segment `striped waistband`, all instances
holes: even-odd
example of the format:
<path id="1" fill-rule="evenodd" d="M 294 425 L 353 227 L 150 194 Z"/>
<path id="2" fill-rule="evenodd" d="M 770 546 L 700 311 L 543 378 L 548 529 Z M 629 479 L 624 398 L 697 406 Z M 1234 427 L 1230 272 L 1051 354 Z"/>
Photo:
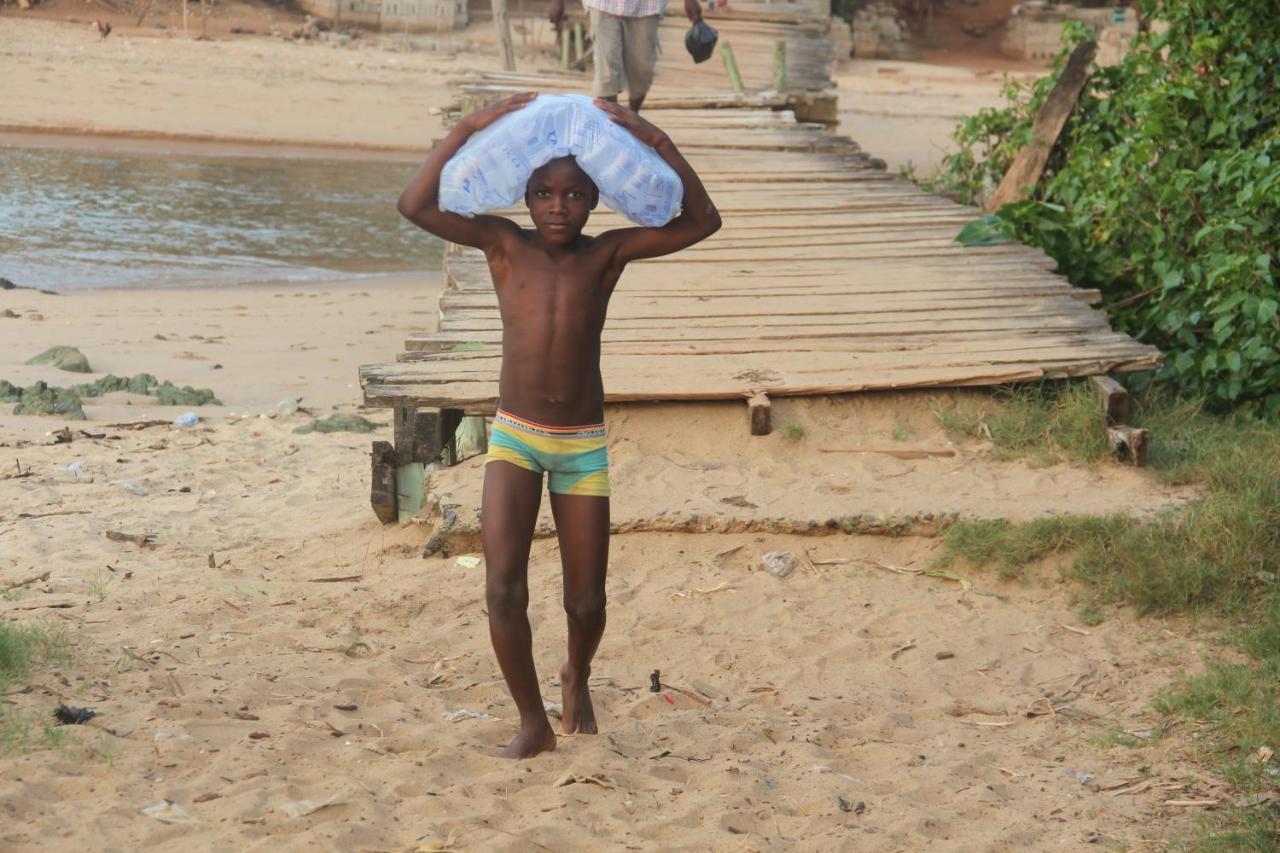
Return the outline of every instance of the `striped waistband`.
<path id="1" fill-rule="evenodd" d="M 606 434 L 606 425 L 602 423 L 576 426 L 555 426 L 541 424 L 524 419 L 500 409 L 496 413 L 494 419 L 495 423 L 526 432 L 553 438 L 576 438 L 601 437 Z"/>

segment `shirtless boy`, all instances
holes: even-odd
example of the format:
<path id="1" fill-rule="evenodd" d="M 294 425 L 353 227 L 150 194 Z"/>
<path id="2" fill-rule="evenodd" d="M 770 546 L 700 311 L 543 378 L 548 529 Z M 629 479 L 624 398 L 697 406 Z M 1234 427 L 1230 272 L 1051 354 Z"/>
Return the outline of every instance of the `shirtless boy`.
<path id="1" fill-rule="evenodd" d="M 568 656 L 560 672 L 565 733 L 598 732 L 588 685 L 591 663 L 605 628 L 605 585 L 609 535 L 609 486 L 600 361 L 601 334 L 610 297 L 627 263 L 680 251 L 716 233 L 722 220 L 698 177 L 666 134 L 630 110 L 610 102 L 595 102 L 618 124 L 655 149 L 683 180 L 683 212 L 662 228 L 622 228 L 591 237 L 581 233 L 598 201 L 597 189 L 571 156 L 554 160 L 532 173 L 524 198 L 535 228 L 526 229 L 503 217 L 484 215 L 467 218 L 438 208 L 440 171 L 470 136 L 532 100 L 530 92 L 466 116 L 431 153 L 398 202 L 399 212 L 415 224 L 445 240 L 484 251 L 498 298 L 504 333 L 498 412 L 494 419 L 482 496 L 482 540 L 486 563 L 486 597 L 491 638 L 501 669 L 520 714 L 520 731 L 501 755 L 523 759 L 556 747 L 556 737 L 545 712 L 534 664 L 528 618 L 527 563 L 542 492 L 542 472 L 547 471 L 551 505 L 559 538 L 568 629 Z"/>

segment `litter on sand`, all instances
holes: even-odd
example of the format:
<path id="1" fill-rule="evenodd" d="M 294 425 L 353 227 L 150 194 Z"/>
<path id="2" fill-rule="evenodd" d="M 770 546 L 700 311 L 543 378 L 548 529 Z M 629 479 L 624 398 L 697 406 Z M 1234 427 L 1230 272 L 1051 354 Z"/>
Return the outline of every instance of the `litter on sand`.
<path id="1" fill-rule="evenodd" d="M 445 720 L 451 722 L 456 722 L 468 719 L 487 720 L 497 719 L 486 713 L 473 711 L 464 709 L 460 709 L 444 715 Z"/>
<path id="2" fill-rule="evenodd" d="M 279 806 L 279 810 L 283 812 L 290 818 L 297 818 L 305 816 L 330 806 L 342 804 L 346 801 L 343 793 L 338 792 L 323 800 L 300 800 L 287 802 Z"/>
<path id="3" fill-rule="evenodd" d="M 60 724 L 69 725 L 76 725 L 85 723 L 97 716 L 96 712 L 89 708 L 73 707 L 60 703 L 52 714 Z"/>
<path id="4" fill-rule="evenodd" d="M 160 803 L 140 809 L 139 813 L 165 823 L 190 823 L 196 821 L 191 815 L 173 801 L 166 799 Z"/>
<path id="5" fill-rule="evenodd" d="M 794 571 L 798 563 L 797 557 L 793 552 L 785 551 L 771 551 L 764 554 L 762 558 L 763 567 L 771 574 L 780 579 L 784 579 Z"/>
<path id="6" fill-rule="evenodd" d="M 564 787 L 573 784 L 594 784 L 606 789 L 614 789 L 616 786 L 606 777 L 602 774 L 583 775 L 571 772 L 565 772 L 553 785 L 553 787 Z"/>

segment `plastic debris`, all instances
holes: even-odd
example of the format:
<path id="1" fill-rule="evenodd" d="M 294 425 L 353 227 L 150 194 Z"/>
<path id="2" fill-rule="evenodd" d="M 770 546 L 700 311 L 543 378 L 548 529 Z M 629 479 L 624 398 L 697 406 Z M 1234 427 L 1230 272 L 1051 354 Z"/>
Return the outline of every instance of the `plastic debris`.
<path id="1" fill-rule="evenodd" d="M 173 423 L 175 426 L 188 427 L 192 427 L 199 424 L 199 418 L 194 412 L 187 412 L 174 419 Z"/>
<path id="2" fill-rule="evenodd" d="M 482 558 L 472 555 L 465 555 L 457 558 L 456 563 L 465 568 L 476 568 L 481 564 Z"/>
<path id="3" fill-rule="evenodd" d="M 687 50 L 696 64 L 703 62 L 711 57 L 718 39 L 718 32 L 699 18 L 688 30 L 685 37 L 685 45 Z"/>
<path id="4" fill-rule="evenodd" d="M 785 551 L 772 551 L 764 554 L 762 560 L 764 568 L 776 577 L 783 579 L 790 575 L 795 569 L 797 565 L 797 557 L 793 552 Z"/>
<path id="5" fill-rule="evenodd" d="M 110 481 L 112 485 L 117 485 L 123 489 L 137 496 L 146 496 L 148 493 L 144 487 L 135 481 L 127 480 Z"/>
<path id="6" fill-rule="evenodd" d="M 323 800 L 301 800 L 286 802 L 277 808 L 291 818 L 299 818 L 313 813 L 327 807 L 344 803 L 346 799 L 344 793 L 338 792 Z"/>
<path id="7" fill-rule="evenodd" d="M 487 720 L 496 719 L 487 713 L 473 711 L 464 709 L 460 709 L 444 715 L 444 720 L 451 722 L 456 722 L 468 719 Z"/>
<path id="8" fill-rule="evenodd" d="M 1067 777 L 1074 778 L 1079 784 L 1086 785 L 1091 782 L 1096 778 L 1096 774 L 1085 771 L 1077 771 L 1070 768 L 1061 768 L 1060 775 Z"/>
<path id="9" fill-rule="evenodd" d="M 140 809 L 139 813 L 165 823 L 189 823 L 195 820 L 191 815 L 173 801 L 167 799 L 160 803 Z"/>
<path id="10" fill-rule="evenodd" d="M 277 414 L 281 416 L 290 416 L 297 413 L 299 410 L 300 399 L 291 397 L 282 399 L 277 403 L 276 410 Z"/>
<path id="11" fill-rule="evenodd" d="M 97 716 L 96 712 L 88 708 L 72 707 L 60 703 L 53 712 L 53 716 L 63 725 L 77 725 L 85 723 Z"/>
<path id="12" fill-rule="evenodd" d="M 78 477 L 84 472 L 84 464 L 82 460 L 76 460 L 66 466 L 67 471 Z"/>
<path id="13" fill-rule="evenodd" d="M 683 197 L 683 185 L 674 170 L 653 150 L 617 124 L 586 95 L 540 95 L 526 106 L 505 116 L 474 136 L 446 163 L 441 176 L 439 195 L 440 208 L 467 216 L 511 207 L 524 196 L 531 173 L 553 159 L 573 155 L 581 169 L 595 182 L 604 204 L 642 226 L 659 227 L 670 221 L 679 210 Z"/>
<path id="14" fill-rule="evenodd" d="M 612 781 L 602 774 L 596 774 L 586 775 L 570 772 L 566 772 L 553 783 L 553 787 L 562 787 L 573 784 L 593 784 L 606 789 L 613 789 L 616 787 Z"/>

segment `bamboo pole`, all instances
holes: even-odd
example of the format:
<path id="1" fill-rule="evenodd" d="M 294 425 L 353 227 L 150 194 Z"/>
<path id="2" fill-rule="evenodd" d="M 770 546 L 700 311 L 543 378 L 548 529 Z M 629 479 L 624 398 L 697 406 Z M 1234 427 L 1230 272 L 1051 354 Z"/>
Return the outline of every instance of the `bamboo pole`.
<path id="1" fill-rule="evenodd" d="M 573 31 L 574 63 L 581 62 L 584 56 L 584 38 L 583 25 L 581 21 L 574 22 Z"/>
<path id="2" fill-rule="evenodd" d="M 745 88 L 730 44 L 726 41 L 721 41 L 719 49 L 728 76 L 731 84 L 734 90 L 739 93 L 745 93 Z"/>
<path id="3" fill-rule="evenodd" d="M 786 65 L 787 61 L 787 45 L 785 40 L 779 39 L 775 41 L 774 50 L 773 81 L 773 87 L 775 91 L 780 93 L 786 91 L 787 81 Z"/>
<path id="4" fill-rule="evenodd" d="M 567 71 L 570 66 L 571 34 L 568 27 L 561 27 L 559 33 L 561 41 L 561 69 Z"/>

